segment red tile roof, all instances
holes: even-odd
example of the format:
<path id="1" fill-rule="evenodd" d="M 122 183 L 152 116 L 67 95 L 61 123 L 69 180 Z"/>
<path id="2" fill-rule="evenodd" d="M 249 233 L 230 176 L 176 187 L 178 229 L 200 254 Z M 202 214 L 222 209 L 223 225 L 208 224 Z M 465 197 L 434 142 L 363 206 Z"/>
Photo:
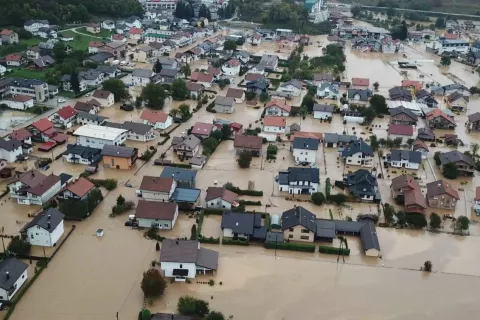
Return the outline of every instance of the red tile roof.
<path id="1" fill-rule="evenodd" d="M 290 141 L 294 142 L 295 137 L 299 137 L 316 139 L 321 140 L 323 139 L 323 135 L 322 133 L 310 132 L 297 131 L 292 135 L 290 137 Z"/>
<path id="2" fill-rule="evenodd" d="M 237 98 L 239 99 L 243 97 L 245 93 L 242 89 L 233 88 L 229 88 L 226 94 L 226 97 Z"/>
<path id="3" fill-rule="evenodd" d="M 32 122 L 32 126 L 41 132 L 43 132 L 51 128 L 53 128 L 53 123 L 46 118 L 43 118 L 33 123 Z"/>
<path id="4" fill-rule="evenodd" d="M 159 122 L 163 123 L 167 121 L 168 117 L 168 114 L 164 113 L 166 112 L 149 110 L 144 110 L 141 115 L 140 117 L 142 120 L 146 120 L 151 123 L 155 123 Z"/>
<path id="5" fill-rule="evenodd" d="M 6 56 L 5 60 L 8 61 L 20 61 L 22 58 L 22 56 L 17 54 L 10 54 Z"/>
<path id="6" fill-rule="evenodd" d="M 352 78 L 351 84 L 354 86 L 369 86 L 369 79 L 365 78 Z"/>
<path id="7" fill-rule="evenodd" d="M 427 145 L 424 141 L 417 139 L 413 144 L 413 149 L 414 151 L 420 148 L 422 148 L 428 151 L 429 151 L 429 149 Z"/>
<path id="8" fill-rule="evenodd" d="M 264 126 L 287 127 L 286 126 L 286 119 L 285 117 L 271 116 L 265 116 L 264 119 Z"/>
<path id="9" fill-rule="evenodd" d="M 389 124 L 389 128 L 388 130 L 389 134 L 402 135 L 408 136 L 412 136 L 414 131 L 413 126 L 411 125 L 393 124 Z"/>
<path id="10" fill-rule="evenodd" d="M 77 111 L 72 107 L 68 105 L 63 107 L 56 112 L 61 118 L 65 120 L 69 119 L 73 117 L 77 114 Z"/>
<path id="11" fill-rule="evenodd" d="M 218 187 L 209 187 L 207 190 L 207 194 L 205 200 L 208 201 L 213 200 L 219 198 L 227 202 L 232 203 L 238 199 L 238 195 L 235 193 L 231 191 L 224 188 Z"/>
<path id="12" fill-rule="evenodd" d="M 279 100 L 272 100 L 267 103 L 265 107 L 265 108 L 269 108 L 270 107 L 275 106 L 287 112 L 290 112 L 292 108 L 292 106 L 288 104 L 287 103 L 285 100 L 277 99 Z"/>
<path id="13" fill-rule="evenodd" d="M 88 45 L 88 47 L 94 47 L 98 48 L 104 46 L 104 43 L 100 41 L 90 41 Z"/>
<path id="14" fill-rule="evenodd" d="M 452 33 L 445 33 L 444 36 L 444 38 L 450 40 L 454 40 L 458 38 L 458 36 L 456 34 Z"/>
<path id="15" fill-rule="evenodd" d="M 173 178 L 164 178 L 149 176 L 144 176 L 143 178 L 140 186 L 140 190 L 163 192 L 169 193 L 171 189 L 174 181 Z"/>
<path id="16" fill-rule="evenodd" d="M 249 73 L 245 76 L 245 80 L 249 82 L 258 81 L 261 77 L 262 79 L 263 75 L 258 73 Z"/>
<path id="17" fill-rule="evenodd" d="M 221 74 L 221 69 L 219 68 L 211 67 L 211 66 L 207 69 L 207 73 L 211 74 L 215 76 L 217 76 Z"/>
<path id="18" fill-rule="evenodd" d="M 263 138 L 259 136 L 254 136 L 237 134 L 235 137 L 234 144 L 234 148 L 244 148 L 260 150 L 262 149 Z"/>
<path id="19" fill-rule="evenodd" d="M 10 135 L 11 138 L 17 140 L 22 141 L 32 136 L 32 135 L 29 131 L 24 128 L 20 128 L 20 129 L 12 131 L 12 132 Z"/>
<path id="20" fill-rule="evenodd" d="M 209 136 L 215 126 L 213 124 L 200 122 L 196 122 L 191 132 L 193 134 L 204 135 Z"/>
<path id="21" fill-rule="evenodd" d="M 85 196 L 88 192 L 94 188 L 96 188 L 94 184 L 88 180 L 82 177 L 81 176 L 78 180 L 68 185 L 64 188 L 64 190 L 68 190 L 79 197 L 81 197 Z"/>
<path id="22" fill-rule="evenodd" d="M 112 40 L 123 40 L 125 37 L 123 35 L 119 34 L 115 34 L 112 36 Z"/>
<path id="23" fill-rule="evenodd" d="M 46 192 L 51 188 L 57 183 L 61 180 L 59 177 L 52 174 L 43 179 L 40 183 L 39 183 L 34 186 L 27 189 L 26 191 L 32 194 L 39 196 L 43 195 Z"/>
<path id="24" fill-rule="evenodd" d="M 134 27 L 131 27 L 129 31 L 129 34 L 143 34 L 143 29 Z"/>
<path id="25" fill-rule="evenodd" d="M 15 33 L 14 32 L 14 31 L 9 29 L 3 29 L 0 33 L 0 35 L 5 36 L 10 36 Z"/>
<path id="26" fill-rule="evenodd" d="M 13 96 L 9 98 L 8 99 L 8 100 L 18 102 L 23 102 L 23 103 L 28 101 L 33 100 L 33 98 L 29 96 L 25 95 L 15 95 L 17 96 Z"/>
<path id="27" fill-rule="evenodd" d="M 401 85 L 402 83 L 402 87 L 407 87 L 405 88 L 413 87 L 416 89 L 414 90 L 419 90 L 423 89 L 423 83 L 419 81 L 411 80 L 402 80 Z"/>
<path id="28" fill-rule="evenodd" d="M 427 121 L 431 121 L 438 117 L 442 117 L 447 120 L 453 124 L 456 122 L 441 110 L 439 109 L 435 109 L 426 113 L 426 119 Z"/>
<path id="29" fill-rule="evenodd" d="M 212 74 L 196 72 L 193 72 L 191 75 L 191 80 L 193 81 L 211 83 L 213 80 L 213 76 Z"/>
<path id="30" fill-rule="evenodd" d="M 163 202 L 155 201 L 139 200 L 137 205 L 135 214 L 136 218 L 148 219 L 165 220 L 172 221 L 175 219 L 175 215 L 177 211 L 177 206 L 176 202 Z"/>
<path id="31" fill-rule="evenodd" d="M 476 188 L 476 192 L 475 201 L 479 201 L 480 199 L 480 186 L 477 186 Z"/>
<path id="32" fill-rule="evenodd" d="M 228 65 L 232 67 L 236 67 L 241 65 L 239 64 L 241 64 L 239 60 L 237 59 L 231 58 L 233 59 L 231 59 L 227 62 L 227 66 Z"/>

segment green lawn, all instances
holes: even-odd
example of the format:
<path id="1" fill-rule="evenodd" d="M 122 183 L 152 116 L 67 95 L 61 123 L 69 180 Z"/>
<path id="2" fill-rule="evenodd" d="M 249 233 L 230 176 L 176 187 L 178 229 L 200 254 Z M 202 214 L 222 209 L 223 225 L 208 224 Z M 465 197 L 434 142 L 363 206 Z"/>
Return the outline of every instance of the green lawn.
<path id="1" fill-rule="evenodd" d="M 77 29 L 78 32 L 83 33 L 94 36 L 99 37 L 110 37 L 112 34 L 112 32 L 108 30 L 104 29 L 101 29 L 101 32 L 96 34 L 93 34 L 86 31 L 86 27 L 82 27 Z"/>
<path id="2" fill-rule="evenodd" d="M 88 36 L 79 34 L 72 31 L 66 31 L 61 33 L 65 37 L 73 37 L 74 39 L 75 40 L 71 41 L 65 43 L 68 44 L 75 50 L 81 50 L 83 51 L 88 50 L 88 45 L 90 41 L 99 41 L 100 39 L 93 37 Z"/>
<path id="3" fill-rule="evenodd" d="M 29 39 L 20 39 L 19 42 L 20 44 L 25 45 L 28 47 L 36 46 L 37 45 L 42 41 L 46 41 L 48 39 L 43 39 L 35 37 L 33 37 Z"/>
<path id="4" fill-rule="evenodd" d="M 24 68 L 16 68 L 11 70 L 13 70 L 13 72 L 6 74 L 5 77 L 14 78 L 37 79 L 40 80 L 45 80 L 45 73 L 44 71 L 40 71 L 32 70 Z"/>
<path id="5" fill-rule="evenodd" d="M 20 39 L 18 44 L 12 44 L 0 46 L 0 56 L 5 56 L 11 53 L 20 53 L 24 51 L 29 47 L 36 46 L 42 40 L 39 38 L 33 38 L 29 39 Z"/>

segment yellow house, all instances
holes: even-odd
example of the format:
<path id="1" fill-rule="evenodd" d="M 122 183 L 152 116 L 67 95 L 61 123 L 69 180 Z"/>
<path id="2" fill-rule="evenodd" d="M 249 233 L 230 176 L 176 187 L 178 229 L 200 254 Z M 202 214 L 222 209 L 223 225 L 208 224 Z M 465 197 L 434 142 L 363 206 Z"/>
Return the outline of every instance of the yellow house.
<path id="1" fill-rule="evenodd" d="M 284 241 L 290 241 L 314 242 L 317 227 L 316 222 L 316 216 L 312 213 L 302 207 L 296 207 L 286 211 L 282 213 L 281 223 L 284 234 Z"/>
<path id="2" fill-rule="evenodd" d="M 138 148 L 125 147 L 112 145 L 105 145 L 102 150 L 103 162 L 105 168 L 114 168 L 118 169 L 127 170 L 131 168 L 135 164 L 138 154 Z"/>

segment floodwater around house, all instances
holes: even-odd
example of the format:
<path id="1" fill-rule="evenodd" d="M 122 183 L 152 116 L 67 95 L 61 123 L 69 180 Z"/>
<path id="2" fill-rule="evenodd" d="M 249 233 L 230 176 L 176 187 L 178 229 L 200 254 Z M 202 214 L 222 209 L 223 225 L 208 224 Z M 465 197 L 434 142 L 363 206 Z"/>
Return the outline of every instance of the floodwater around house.
<path id="1" fill-rule="evenodd" d="M 18 125 L 35 117 L 36 115 L 29 113 L 25 112 L 6 109 L 7 110 L 1 110 L 0 113 L 0 135 L 4 135 L 6 131 L 7 131 L 11 130 L 9 129 Z"/>

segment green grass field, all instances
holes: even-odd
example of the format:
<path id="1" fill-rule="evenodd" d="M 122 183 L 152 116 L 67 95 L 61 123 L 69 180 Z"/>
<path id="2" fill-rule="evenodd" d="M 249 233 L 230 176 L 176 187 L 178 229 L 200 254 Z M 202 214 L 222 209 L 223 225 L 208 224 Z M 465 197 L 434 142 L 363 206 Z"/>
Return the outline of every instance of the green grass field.
<path id="1" fill-rule="evenodd" d="M 11 70 L 13 70 L 13 72 L 6 74 L 5 77 L 12 78 L 19 78 L 32 79 L 45 80 L 45 73 L 44 71 L 40 71 L 32 70 L 24 68 L 16 68 Z"/>
<path id="2" fill-rule="evenodd" d="M 88 45 L 90 41 L 99 41 L 100 39 L 93 37 L 76 33 L 72 31 L 66 31 L 60 33 L 65 37 L 73 37 L 74 39 L 73 41 L 65 42 L 68 44 L 75 50 L 81 50 L 83 51 L 88 50 Z"/>
<path id="3" fill-rule="evenodd" d="M 78 32 L 90 35 L 94 37 L 110 37 L 112 34 L 113 33 L 105 29 L 101 29 L 101 32 L 96 34 L 93 34 L 86 31 L 86 27 L 82 27 L 77 29 Z"/>
<path id="4" fill-rule="evenodd" d="M 476 0 L 456 0 L 454 1 L 443 1 L 441 6 L 432 6 L 431 11 L 447 12 L 474 15 L 478 12 L 480 12 L 480 1 Z M 379 4 L 379 0 L 355 0 L 353 1 L 347 1 L 354 4 L 369 5 L 375 6 Z M 408 8 L 410 3 L 412 3 L 412 0 L 397 0 L 394 2 L 398 3 L 401 8 Z"/>
<path id="5" fill-rule="evenodd" d="M 4 45 L 0 46 L 0 56 L 5 56 L 11 53 L 20 53 L 24 51 L 29 47 L 32 47 L 38 45 L 38 43 L 42 40 L 39 38 L 32 38 L 30 39 L 20 39 L 18 44 L 14 44 Z"/>

